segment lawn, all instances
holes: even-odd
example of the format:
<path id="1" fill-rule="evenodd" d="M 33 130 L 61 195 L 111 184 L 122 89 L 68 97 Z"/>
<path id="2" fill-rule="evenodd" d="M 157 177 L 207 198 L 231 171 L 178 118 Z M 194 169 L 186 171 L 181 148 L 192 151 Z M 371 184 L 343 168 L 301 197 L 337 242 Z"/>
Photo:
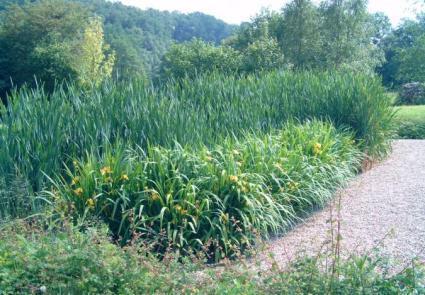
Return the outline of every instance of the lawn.
<path id="1" fill-rule="evenodd" d="M 396 107 L 397 114 L 396 117 L 396 121 L 401 122 L 408 122 L 425 123 L 425 105 L 420 105 L 416 106 L 404 106 Z"/>
<path id="2" fill-rule="evenodd" d="M 398 137 L 408 139 L 425 139 L 425 105 L 420 105 L 418 106 L 404 106 L 396 107 L 396 114 L 395 121 L 398 126 L 397 131 Z"/>

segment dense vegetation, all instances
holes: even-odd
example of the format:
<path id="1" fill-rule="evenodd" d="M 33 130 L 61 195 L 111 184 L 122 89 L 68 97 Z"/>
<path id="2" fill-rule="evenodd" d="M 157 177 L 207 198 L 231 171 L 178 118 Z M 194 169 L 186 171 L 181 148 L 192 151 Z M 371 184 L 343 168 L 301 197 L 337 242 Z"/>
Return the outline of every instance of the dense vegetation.
<path id="1" fill-rule="evenodd" d="M 256 235 L 266 235 L 270 232 L 278 233 L 289 227 L 304 210 L 325 204 L 337 188 L 353 175 L 360 163 L 360 154 L 349 134 L 339 133 L 329 125 L 314 122 L 301 126 L 286 125 L 282 131 L 263 136 L 250 136 L 240 141 L 228 142 L 210 149 L 204 148 L 195 152 L 179 147 L 172 149 L 150 148 L 146 151 L 113 154 L 107 153 L 103 159 L 97 160 L 95 156 L 90 156 L 82 163 L 76 162 L 69 169 L 68 180 L 54 185 L 53 198 L 59 198 L 57 212 L 61 217 L 70 215 L 75 223 L 84 216 L 97 216 L 106 222 L 115 236 L 125 244 L 138 233 L 147 241 L 151 241 L 155 246 L 156 251 L 164 252 L 168 249 L 179 249 L 183 255 L 205 251 L 208 258 L 217 262 L 226 257 L 232 257 L 253 246 Z"/>
<path id="2" fill-rule="evenodd" d="M 405 134 L 403 113 L 410 118 L 417 109 L 402 107 L 398 113 L 394 113 L 393 100 L 382 85 L 398 87 L 405 82 L 424 82 L 422 72 L 413 65 L 422 54 L 423 16 L 392 31 L 386 16 L 368 14 L 366 0 L 326 0 L 317 5 L 309 0 L 294 0 L 277 12 L 264 11 L 251 21 L 235 27 L 199 13 L 189 15 L 138 9 L 103 0 L 9 0 L 0 4 L 0 121 L 0 293 L 77 293 L 136 294 L 146 292 L 265 294 L 284 293 L 421 293 L 424 288 L 423 270 L 414 264 L 395 276 L 388 275 L 384 264 L 368 255 L 341 260 L 338 248 L 332 249 L 331 256 L 318 253 L 316 258 L 302 257 L 284 270 L 261 273 L 233 268 L 209 272 L 201 264 L 239 258 L 259 246 L 263 238 L 284 232 L 311 210 L 324 205 L 359 171 L 366 160 L 380 160 L 388 154 L 393 133 L 393 117 L 397 118 L 399 136 L 417 137 Z M 218 290 L 207 289 L 213 281 Z"/>
<path id="3" fill-rule="evenodd" d="M 387 274 L 389 265 L 383 260 L 364 256 L 355 256 L 338 262 L 328 255 L 318 258 L 310 258 L 302 257 L 285 270 L 275 267 L 270 271 L 256 272 L 251 269 L 249 264 L 222 269 L 202 269 L 202 259 L 197 259 L 183 263 L 179 257 L 171 255 L 166 259 L 160 262 L 148 254 L 147 249 L 136 244 L 123 248 L 110 244 L 106 229 L 90 226 L 84 234 L 76 227 L 70 227 L 54 233 L 47 233 L 42 229 L 42 225 L 19 222 L 2 227 L 0 231 L 0 290 L 7 294 L 32 294 L 36 293 L 59 294 L 203 294 L 360 294 L 408 294 L 424 292 L 424 278 L 421 265 L 415 265 L 395 274 Z M 327 259 L 329 268 L 323 268 Z"/>
<path id="4" fill-rule="evenodd" d="M 114 63 L 109 64 L 109 75 L 121 79 L 153 77 L 163 55 L 174 42 L 181 42 L 197 38 L 210 42 L 217 43 L 231 34 L 235 28 L 213 17 L 199 13 L 187 14 L 162 12 L 150 9 L 145 11 L 116 2 L 114 3 L 102 0 L 77 0 L 73 1 L 57 0 L 49 0 L 31 1 L 24 5 L 19 6 L 11 4 L 23 4 L 24 1 L 11 0 L 1 4 L 0 11 L 0 95 L 4 100 L 4 94 L 14 85 L 20 86 L 25 82 L 33 85 L 35 77 L 51 90 L 54 83 L 66 79 L 76 80 L 83 74 L 81 66 L 92 63 L 87 58 L 98 59 L 100 52 L 93 49 L 93 42 L 106 45 L 105 50 L 115 54 Z M 97 37 L 86 40 L 80 36 L 90 25 L 91 19 L 99 17 L 102 21 L 103 28 L 96 27 Z M 84 80 L 99 79 L 99 74 L 104 71 L 99 70 Z M 83 45 L 92 50 L 82 54 L 80 49 Z"/>
<path id="5" fill-rule="evenodd" d="M 220 144 L 221 140 L 230 135 L 238 137 L 249 131 L 266 133 L 282 127 L 288 119 L 303 121 L 315 118 L 329 120 L 339 128 L 350 128 L 363 151 L 377 157 L 385 155 L 389 136 L 392 114 L 391 102 L 380 85 L 380 81 L 366 76 L 333 72 L 316 74 L 312 73 L 288 73 L 276 72 L 265 75 L 239 78 L 219 74 L 169 84 L 160 90 L 147 86 L 143 83 L 106 83 L 101 88 L 82 93 L 77 87 L 59 88 L 49 96 L 41 89 L 23 89 L 13 94 L 7 107 L 2 109 L 0 140 L 0 168 L 1 174 L 12 191 L 14 186 L 7 179 L 21 179 L 16 185 L 20 192 L 26 187 L 31 191 L 40 191 L 45 183 L 44 173 L 50 176 L 61 172 L 62 163 L 70 163 L 70 157 L 84 157 L 87 151 L 100 152 L 109 144 L 121 142 L 130 146 L 138 145 L 146 148 L 148 144 L 173 147 L 176 141 L 182 145 L 198 146 Z M 19 194 L 15 192 L 12 197 L 15 203 Z"/>
<path id="6" fill-rule="evenodd" d="M 422 106 L 405 106 L 397 107 L 395 121 L 397 125 L 397 131 L 398 137 L 406 139 L 425 139 L 425 106 L 421 105 Z"/>

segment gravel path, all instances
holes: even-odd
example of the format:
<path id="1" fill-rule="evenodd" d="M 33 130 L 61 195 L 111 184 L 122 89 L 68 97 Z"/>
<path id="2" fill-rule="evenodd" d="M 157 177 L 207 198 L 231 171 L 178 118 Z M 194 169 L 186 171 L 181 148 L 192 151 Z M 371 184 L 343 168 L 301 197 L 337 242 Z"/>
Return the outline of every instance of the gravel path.
<path id="1" fill-rule="evenodd" d="M 298 253 L 302 251 L 312 254 L 317 253 L 326 240 L 330 238 L 330 215 L 337 216 L 335 203 L 340 199 L 341 208 L 340 212 L 341 228 L 341 248 L 343 252 L 347 250 L 360 253 L 368 251 L 381 242 L 381 253 L 388 255 L 400 266 L 416 257 L 421 261 L 425 263 L 425 141 L 401 140 L 394 142 L 392 155 L 386 160 L 367 172 L 354 179 L 347 188 L 340 193 L 341 198 L 337 197 L 335 201 L 326 208 L 314 214 L 283 237 L 272 239 L 266 246 L 267 253 L 272 253 L 277 264 L 284 265 Z M 269 262 L 264 256 L 261 260 L 268 266 Z"/>

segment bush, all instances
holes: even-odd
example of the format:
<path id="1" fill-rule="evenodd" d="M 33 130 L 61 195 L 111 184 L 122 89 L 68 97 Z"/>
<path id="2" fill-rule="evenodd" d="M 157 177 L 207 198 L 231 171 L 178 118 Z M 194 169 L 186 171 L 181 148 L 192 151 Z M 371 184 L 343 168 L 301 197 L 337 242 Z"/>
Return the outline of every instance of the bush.
<path id="1" fill-rule="evenodd" d="M 342 184 L 355 173 L 360 161 L 360 154 L 350 136 L 339 132 L 329 124 L 314 122 L 301 126 L 289 124 L 280 132 L 264 136 L 248 136 L 242 141 L 229 141 L 211 150 L 204 148 L 194 151 L 180 147 L 170 149 L 149 147 L 146 152 L 136 152 L 109 154 L 99 161 L 91 155 L 84 163 L 78 163 L 69 172 L 69 181 L 62 180 L 51 194 L 57 201 L 56 209 L 59 216 L 71 216 L 75 222 L 86 215 L 99 217 L 107 223 L 113 234 L 125 244 L 138 233 L 146 240 L 152 242 L 156 251 L 163 252 L 168 248 L 177 249 L 184 255 L 190 255 L 191 251 L 204 252 L 212 260 L 218 261 L 225 257 L 234 257 L 252 245 L 257 235 L 266 235 L 270 232 L 277 233 L 287 228 L 305 211 L 324 204 Z"/>
<path id="2" fill-rule="evenodd" d="M 403 139 L 425 139 L 425 123 L 415 122 L 403 122 L 398 126 L 397 137 Z"/>
<path id="3" fill-rule="evenodd" d="M 425 84 L 420 83 L 416 82 L 417 83 L 410 83 L 403 85 L 398 99 L 396 104 L 403 105 L 418 105 L 425 104 Z"/>
<path id="4" fill-rule="evenodd" d="M 33 191 L 39 192 L 47 182 L 44 174 L 51 176 L 62 173 L 64 164 L 71 165 L 70 159 L 84 157 L 87 151 L 102 154 L 106 145 L 121 142 L 132 147 L 139 145 L 145 149 L 149 145 L 173 147 L 176 142 L 194 147 L 206 145 L 210 147 L 220 143 L 228 136 L 241 136 L 246 132 L 266 133 L 280 128 L 289 120 L 297 120 L 301 122 L 315 118 L 331 121 L 336 127 L 349 128 L 353 133 L 362 150 L 374 157 L 384 156 L 389 146 L 388 141 L 392 116 L 391 101 L 385 94 L 379 80 L 366 76 L 339 72 L 317 73 L 274 73 L 238 78 L 217 74 L 165 85 L 162 89 L 147 88 L 144 82 L 136 81 L 132 83 L 106 83 L 100 88 L 85 93 L 71 86 L 66 90 L 59 88 L 49 96 L 40 89 L 29 90 L 25 88 L 11 95 L 8 106 L 0 110 L 0 175 L 5 175 L 7 184 L 11 182 L 16 174 L 30 183 Z"/>
<path id="5" fill-rule="evenodd" d="M 121 248 L 111 243 L 107 238 L 108 234 L 104 228 L 88 227 L 84 233 L 73 227 L 64 230 L 44 231 L 34 224 L 30 225 L 22 222 L 15 222 L 2 227 L 0 233 L 0 294 L 171 294 L 353 294 L 424 294 L 425 274 L 423 265 L 413 265 L 396 274 L 390 274 L 385 271 L 389 266 L 380 258 L 350 255 L 348 259 L 339 261 L 333 271 L 323 267 L 325 260 L 331 265 L 334 260 L 326 255 L 300 258 L 283 270 L 274 268 L 269 271 L 256 272 L 251 265 L 219 268 L 202 268 L 196 260 L 180 262 L 178 257 L 172 256 L 160 263 L 137 245 Z"/>

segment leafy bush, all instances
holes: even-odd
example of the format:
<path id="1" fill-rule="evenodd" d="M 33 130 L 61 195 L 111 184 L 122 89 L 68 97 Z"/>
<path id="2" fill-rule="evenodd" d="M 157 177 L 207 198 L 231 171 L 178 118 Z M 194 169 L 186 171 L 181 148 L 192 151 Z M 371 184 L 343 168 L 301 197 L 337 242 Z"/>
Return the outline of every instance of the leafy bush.
<path id="1" fill-rule="evenodd" d="M 404 123 L 402 123 L 398 126 L 397 137 L 403 139 L 425 139 L 425 123 L 421 123 L 408 122 Z"/>
<path id="2" fill-rule="evenodd" d="M 401 91 L 399 95 L 396 103 L 400 105 L 418 105 L 425 104 L 425 84 L 419 83 L 410 83 L 403 85 Z"/>
<path id="3" fill-rule="evenodd" d="M 226 74 L 230 74 L 238 72 L 240 67 L 241 59 L 240 53 L 232 48 L 227 46 L 220 46 L 218 47 L 210 43 L 205 42 L 199 39 L 194 39 L 194 40 L 180 44 L 174 44 L 164 56 L 161 63 L 160 70 L 160 76 L 161 80 L 165 81 L 169 79 L 174 79 L 178 80 L 188 77 L 193 78 L 198 74 L 202 74 L 214 72 L 216 70 Z"/>
<path id="4" fill-rule="evenodd" d="M 10 183 L 16 174 L 29 182 L 35 192 L 41 190 L 45 183 L 44 173 L 51 176 L 62 171 L 63 163 L 71 164 L 70 159 L 83 157 L 87 152 L 102 153 L 106 145 L 120 141 L 129 146 L 141 145 L 145 150 L 148 144 L 173 147 L 176 141 L 183 145 L 198 146 L 214 146 L 228 136 L 240 136 L 247 131 L 266 133 L 282 127 L 289 119 L 303 121 L 315 118 L 329 120 L 337 127 L 351 128 L 362 150 L 373 156 L 383 156 L 388 149 L 389 130 L 393 112 L 390 100 L 385 94 L 379 80 L 365 76 L 339 72 L 317 73 L 275 73 L 239 78 L 217 74 L 165 85 L 162 89 L 147 88 L 144 82 L 136 81 L 132 83 L 104 84 L 102 88 L 83 93 L 77 88 L 71 86 L 66 90 L 59 88 L 49 96 L 40 89 L 23 89 L 12 94 L 8 106 L 0 110 L 0 174 L 5 176 Z"/>
<path id="5" fill-rule="evenodd" d="M 407 139 L 425 139 L 425 106 L 402 106 L 400 107 L 396 107 L 396 114 L 395 123 L 397 127 L 397 137 Z"/>
<path id="6" fill-rule="evenodd" d="M 56 209 L 60 216 L 72 216 L 74 221 L 88 215 L 98 216 L 107 223 L 114 235 L 125 243 L 133 238 L 137 231 L 145 240 L 155 242 L 155 250 L 162 252 L 169 248 L 179 249 L 184 256 L 202 250 L 212 259 L 218 261 L 225 257 L 232 257 L 251 246 L 257 234 L 276 233 L 289 227 L 299 214 L 316 206 L 322 205 L 332 197 L 334 191 L 356 172 L 360 159 L 360 154 L 350 136 L 339 132 L 329 124 L 314 122 L 301 126 L 289 124 L 281 132 L 259 137 L 249 136 L 240 141 L 229 141 L 211 150 L 204 148 L 198 151 L 193 151 L 179 147 L 172 149 L 149 147 L 146 152 L 108 153 L 99 161 L 91 155 L 84 163 L 77 163 L 69 172 L 69 180 L 55 185 L 55 190 L 51 194 L 57 201 Z"/>
<path id="7" fill-rule="evenodd" d="M 331 265 L 333 260 L 325 255 L 301 258 L 295 261 L 286 269 L 273 268 L 269 271 L 255 272 L 252 265 L 217 268 L 202 268 L 197 260 L 180 262 L 178 257 L 172 256 L 160 262 L 147 254 L 137 245 L 121 248 L 109 242 L 105 228 L 92 227 L 86 228 L 85 234 L 74 228 L 44 232 L 38 225 L 15 222 L 2 227 L 0 233 L 0 293 L 9 294 L 158 294 L 338 294 L 422 294 L 425 290 L 425 271 L 423 265 L 414 265 L 397 274 L 390 274 L 385 271 L 389 266 L 380 257 L 374 258 L 353 255 L 348 259 L 339 262 L 333 272 L 323 267 L 325 258 Z"/>

